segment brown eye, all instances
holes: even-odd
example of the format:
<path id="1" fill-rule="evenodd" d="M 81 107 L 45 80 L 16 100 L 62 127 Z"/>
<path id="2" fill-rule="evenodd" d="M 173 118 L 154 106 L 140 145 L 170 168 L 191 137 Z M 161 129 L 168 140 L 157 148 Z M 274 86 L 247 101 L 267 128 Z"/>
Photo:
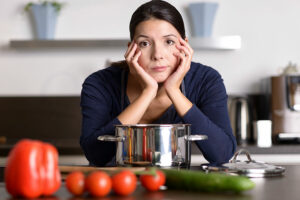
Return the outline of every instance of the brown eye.
<path id="1" fill-rule="evenodd" d="M 170 46 L 174 45 L 175 43 L 175 41 L 173 40 L 167 40 L 166 43 Z"/>
<path id="2" fill-rule="evenodd" d="M 168 40 L 165 42 L 169 45 L 174 45 L 176 43 L 172 40 Z"/>
<path id="3" fill-rule="evenodd" d="M 139 43 L 139 47 L 142 47 L 140 48 L 146 47 L 150 45 L 149 42 L 145 41 L 143 41 Z"/>

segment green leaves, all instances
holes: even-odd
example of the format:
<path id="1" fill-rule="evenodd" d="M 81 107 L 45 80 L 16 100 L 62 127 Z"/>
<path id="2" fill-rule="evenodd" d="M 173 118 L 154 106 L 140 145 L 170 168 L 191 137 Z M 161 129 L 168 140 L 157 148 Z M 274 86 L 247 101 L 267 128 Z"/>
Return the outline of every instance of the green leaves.
<path id="1" fill-rule="evenodd" d="M 37 4 L 44 5 L 42 6 L 47 6 L 48 4 L 52 5 L 55 9 L 56 12 L 60 12 L 61 8 L 63 7 L 63 3 L 57 2 L 58 1 L 54 1 L 42 0 L 44 1 L 40 1 L 37 3 L 30 2 L 25 5 L 24 9 L 25 11 L 29 11 L 29 9 L 30 9 L 32 5 Z"/>

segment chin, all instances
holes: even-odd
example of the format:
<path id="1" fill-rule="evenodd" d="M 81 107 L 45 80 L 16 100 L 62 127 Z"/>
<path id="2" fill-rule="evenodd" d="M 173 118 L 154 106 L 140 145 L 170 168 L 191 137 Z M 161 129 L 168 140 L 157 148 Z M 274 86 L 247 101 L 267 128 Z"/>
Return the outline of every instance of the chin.
<path id="1" fill-rule="evenodd" d="M 153 77 L 156 81 L 158 83 L 164 83 L 167 79 L 167 77 Z"/>
<path id="2" fill-rule="evenodd" d="M 166 81 L 169 76 L 169 74 L 156 74 L 151 76 L 156 80 L 157 83 L 162 83 Z"/>

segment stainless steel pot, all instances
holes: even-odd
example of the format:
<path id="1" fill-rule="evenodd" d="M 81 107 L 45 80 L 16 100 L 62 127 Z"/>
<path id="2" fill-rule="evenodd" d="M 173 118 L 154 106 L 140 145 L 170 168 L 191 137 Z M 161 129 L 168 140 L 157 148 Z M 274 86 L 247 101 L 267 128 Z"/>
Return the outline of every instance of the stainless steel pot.
<path id="1" fill-rule="evenodd" d="M 99 135 L 98 140 L 103 141 L 117 142 L 116 159 L 116 164 L 120 166 L 131 165 L 150 165 L 162 167 L 170 167 L 175 166 L 186 167 L 190 166 L 191 158 L 191 147 L 190 142 L 192 141 L 208 139 L 206 135 L 190 135 L 190 124 L 137 124 L 135 125 L 115 125 L 115 136 L 108 135 L 100 136 Z"/>

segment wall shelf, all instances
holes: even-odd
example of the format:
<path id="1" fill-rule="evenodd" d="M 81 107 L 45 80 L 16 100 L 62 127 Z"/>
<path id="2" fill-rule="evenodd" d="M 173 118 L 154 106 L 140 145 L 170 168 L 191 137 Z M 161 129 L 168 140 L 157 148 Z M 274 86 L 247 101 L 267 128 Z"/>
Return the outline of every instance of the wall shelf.
<path id="1" fill-rule="evenodd" d="M 11 40 L 10 43 L 10 47 L 15 48 L 49 48 L 47 47 L 54 48 L 60 47 L 69 48 L 83 48 L 98 47 L 114 47 L 127 46 L 129 40 L 125 39 L 72 39 L 68 40 L 62 39 L 56 39 L 54 40 Z"/>
<path id="2" fill-rule="evenodd" d="M 195 37 L 190 39 L 189 42 L 194 49 L 197 50 L 236 50 L 241 48 L 241 37 L 239 36 L 222 36 L 218 37 L 214 37 L 204 38 L 198 37 L 200 38 Z"/>
<path id="3" fill-rule="evenodd" d="M 53 40 L 10 40 L 10 47 L 15 48 L 74 48 L 97 48 L 118 47 L 126 47 L 130 39 L 66 39 L 68 40 L 62 39 L 57 39 Z M 222 37 L 198 38 L 189 38 L 189 42 L 194 50 L 235 50 L 241 48 L 241 36 L 220 36 Z"/>

